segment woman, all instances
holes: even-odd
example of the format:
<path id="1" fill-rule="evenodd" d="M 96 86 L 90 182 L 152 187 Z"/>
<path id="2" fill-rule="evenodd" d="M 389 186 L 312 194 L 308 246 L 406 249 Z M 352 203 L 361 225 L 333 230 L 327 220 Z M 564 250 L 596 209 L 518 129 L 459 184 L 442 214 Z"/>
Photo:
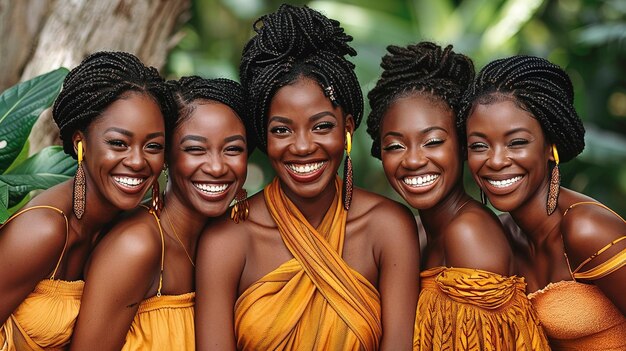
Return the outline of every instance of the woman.
<path id="1" fill-rule="evenodd" d="M 59 128 L 65 152 L 78 160 L 78 168 L 75 178 L 48 189 L 31 200 L 23 209 L 8 220 L 0 230 L 0 297 L 0 320 L 3 324 L 0 330 L 0 350 L 15 350 L 67 349 L 79 308 L 83 285 L 85 263 L 100 235 L 103 227 L 122 211 L 136 207 L 157 177 L 163 165 L 165 138 L 165 122 L 172 107 L 165 83 L 154 68 L 145 67 L 134 55 L 121 52 L 98 52 L 87 57 L 66 76 L 62 89 L 53 106 L 53 117 Z"/>
<path id="2" fill-rule="evenodd" d="M 569 161 L 584 149 L 584 128 L 573 106 L 573 87 L 567 74 L 559 67 L 542 58 L 527 56 L 515 56 L 491 62 L 483 68 L 468 92 L 459 126 L 467 133 L 468 161 L 473 177 L 496 209 L 508 212 L 524 234 L 512 238 L 516 263 L 520 274 L 526 278 L 530 298 L 537 311 L 553 350 L 626 350 L 626 293 L 626 271 L 623 267 L 626 263 L 626 222 L 607 207 L 584 195 L 559 186 L 559 163 Z"/>
<path id="3" fill-rule="evenodd" d="M 240 118 L 246 113 L 241 86 L 236 82 L 225 79 L 206 80 L 198 77 L 187 77 L 171 84 L 178 109 L 178 118 L 170 136 L 171 142 L 166 152 L 169 169 L 169 177 L 162 207 L 142 208 L 115 225 L 94 251 L 87 274 L 87 281 L 71 349 L 84 350 L 97 344 L 99 350 L 195 350 L 193 315 L 195 289 L 194 274 L 197 239 L 207 218 L 222 215 L 245 182 L 247 167 L 247 155 L 246 130 Z"/>
<path id="4" fill-rule="evenodd" d="M 260 147 L 267 155 L 277 176 L 264 190 L 249 199 L 249 218 L 244 222 L 220 221 L 206 230 L 199 244 L 199 262 L 197 274 L 198 294 L 196 321 L 198 346 L 203 350 L 410 350 L 418 288 L 418 245 L 415 222 L 410 212 L 401 205 L 361 189 L 352 189 L 350 176 L 339 179 L 336 174 L 343 157 L 344 146 L 351 147 L 351 137 L 362 116 L 362 97 L 352 64 L 343 57 L 356 52 L 347 44 L 350 40 L 338 23 L 309 8 L 283 5 L 275 12 L 261 17 L 254 26 L 257 33 L 244 48 L 240 74 L 253 106 L 253 119 Z"/>
<path id="5" fill-rule="evenodd" d="M 389 46 L 382 60 L 383 75 L 368 95 L 372 111 L 368 118 L 368 132 L 373 140 L 372 155 L 382 160 L 384 172 L 392 186 L 413 208 L 417 208 L 428 239 L 422 256 L 421 291 L 416 316 L 413 350 L 436 350 L 455 347 L 464 343 L 467 350 L 501 349 L 514 350 L 547 350 L 547 343 L 524 292 L 525 286 L 523 279 L 511 275 L 511 252 L 502 227 L 495 215 L 465 192 L 462 179 L 463 160 L 456 130 L 456 118 L 461 97 L 474 76 L 474 68 L 470 58 L 452 51 L 452 45 L 444 48 L 430 42 L 423 42 L 406 47 Z"/>

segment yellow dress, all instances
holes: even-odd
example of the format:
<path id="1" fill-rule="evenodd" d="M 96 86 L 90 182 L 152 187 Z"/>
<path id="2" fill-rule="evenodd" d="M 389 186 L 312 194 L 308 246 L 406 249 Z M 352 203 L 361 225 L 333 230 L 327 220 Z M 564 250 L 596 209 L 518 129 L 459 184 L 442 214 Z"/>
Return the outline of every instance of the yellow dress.
<path id="1" fill-rule="evenodd" d="M 525 282 L 523 278 L 502 276 L 498 274 L 477 269 L 437 267 L 421 272 L 421 290 L 417 308 L 413 350 L 525 350 L 550 350 L 545 335 L 541 328 L 536 315 L 525 294 Z"/>
<path id="2" fill-rule="evenodd" d="M 264 191 L 266 203 L 285 244 L 294 257 L 250 286 L 238 299 L 235 306 L 235 327 L 238 350 L 377 350 L 382 333 L 380 317 L 381 311 L 379 292 L 364 277 L 350 268 L 342 258 L 342 254 L 347 214 L 340 201 L 341 186 L 339 180 L 335 181 L 336 195 L 332 205 L 318 228 L 313 228 L 280 188 L 279 180 L 275 179 Z"/>
<path id="3" fill-rule="evenodd" d="M 585 272 L 580 272 L 583 266 L 616 243 L 626 238 L 623 236 L 610 243 L 586 260 L 576 269 L 571 273 L 574 280 L 551 283 L 542 290 L 529 294 L 529 299 L 535 307 L 553 350 L 618 351 L 626 351 L 626 319 L 616 306 L 609 300 L 597 286 L 576 281 L 577 279 L 590 281 L 601 278 L 626 265 L 626 248 L 601 264 Z M 570 206 L 570 208 L 583 204 L 606 206 L 593 202 L 582 202 Z"/>
<path id="4" fill-rule="evenodd" d="M 68 348 L 76 319 L 79 311 L 81 297 L 84 285 L 84 281 L 67 281 L 54 279 L 66 249 L 69 232 L 67 217 L 61 210 L 50 206 L 33 206 L 17 213 L 4 224 L 9 222 L 14 218 L 25 212 L 36 209 L 50 209 L 56 211 L 66 220 L 66 241 L 62 253 L 50 278 L 39 282 L 34 289 L 9 317 L 5 324 L 0 327 L 0 351 L 63 350 Z"/>
<path id="5" fill-rule="evenodd" d="M 156 296 L 147 299 L 141 302 L 136 315 L 132 322 L 123 347 L 122 351 L 134 351 L 161 350 L 166 351 L 177 350 L 195 350 L 194 312 L 195 292 L 178 295 L 161 295 L 164 261 L 164 252 L 165 248 L 163 233 L 159 218 L 154 212 L 149 212 L 155 217 L 160 233 L 162 246 L 161 259 L 161 269 L 159 279 L 159 285 Z"/>

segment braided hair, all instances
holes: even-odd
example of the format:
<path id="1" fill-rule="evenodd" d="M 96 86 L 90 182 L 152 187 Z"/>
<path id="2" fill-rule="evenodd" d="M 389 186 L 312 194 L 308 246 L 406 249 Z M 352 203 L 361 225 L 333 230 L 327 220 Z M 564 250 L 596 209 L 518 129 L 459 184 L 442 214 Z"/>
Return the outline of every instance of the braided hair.
<path id="1" fill-rule="evenodd" d="M 249 156 L 254 149 L 254 139 L 250 124 L 250 119 L 248 118 L 249 110 L 246 105 L 246 101 L 243 88 L 239 83 L 232 80 L 223 78 L 209 79 L 205 79 L 198 76 L 189 76 L 177 80 L 173 80 L 166 82 L 172 92 L 176 105 L 178 113 L 178 117 L 175 122 L 173 129 L 174 130 L 192 115 L 198 104 L 211 101 L 221 103 L 231 108 L 244 124 L 246 129 L 246 143 Z M 171 137 L 172 133 L 167 136 Z"/>
<path id="2" fill-rule="evenodd" d="M 85 58 L 78 66 L 71 70 L 64 80 L 62 89 L 53 106 L 53 118 L 60 130 L 60 136 L 66 153 L 76 158 L 72 139 L 74 132 L 79 131 L 85 132 L 90 124 L 101 115 L 104 110 L 126 93 L 132 91 L 138 92 L 152 97 L 159 106 L 164 118 L 166 130 L 170 130 L 169 126 L 173 119 L 174 104 L 173 99 L 163 80 L 156 69 L 152 67 L 147 67 L 134 55 L 124 52 L 108 52 L 104 51 L 92 54 Z"/>
<path id="3" fill-rule="evenodd" d="M 338 21 L 326 17 L 319 12 L 305 6 L 300 7 L 284 4 L 275 12 L 262 16 L 254 23 L 253 28 L 256 33 L 244 47 L 240 67 L 240 79 L 250 98 L 251 117 L 259 148 L 265 151 L 267 142 L 267 115 L 272 97 L 279 88 L 293 83 L 301 77 L 308 77 L 318 82 L 325 93 L 334 104 L 341 106 L 345 114 L 350 114 L 354 118 L 355 128 L 359 125 L 363 112 L 363 96 L 354 70 L 355 66 L 344 57 L 345 55 L 356 56 L 356 51 L 348 44 L 353 38 L 346 34 Z"/>
<path id="4" fill-rule="evenodd" d="M 386 47 L 388 52 L 382 59 L 381 67 L 383 72 L 375 87 L 368 94 L 368 99 L 371 107 L 371 111 L 367 119 L 367 131 L 373 140 L 371 151 L 372 156 L 381 159 L 381 146 L 380 135 L 383 118 L 390 106 L 398 99 L 412 95 L 424 95 L 434 101 L 445 103 L 456 115 L 459 110 L 460 99 L 474 77 L 474 67 L 471 59 L 464 55 L 453 52 L 451 44 L 444 48 L 431 42 L 422 42 L 406 47 L 390 46 Z"/>
<path id="5" fill-rule="evenodd" d="M 563 69 L 545 59 L 532 56 L 519 55 L 493 61 L 487 65 L 481 70 L 463 98 L 461 112 L 457 124 L 460 135 L 465 136 L 467 119 L 476 104 L 490 104 L 507 99 L 517 104 L 520 108 L 529 112 L 540 124 L 543 131 L 550 142 L 556 144 L 561 162 L 567 162 L 584 150 L 584 127 L 573 105 L 574 92 L 570 78 Z"/>

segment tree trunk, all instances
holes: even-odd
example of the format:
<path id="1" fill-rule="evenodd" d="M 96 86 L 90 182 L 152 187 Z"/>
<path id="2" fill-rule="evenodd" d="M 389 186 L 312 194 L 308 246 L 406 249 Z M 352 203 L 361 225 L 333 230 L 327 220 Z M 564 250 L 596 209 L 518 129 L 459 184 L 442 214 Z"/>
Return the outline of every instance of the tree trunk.
<path id="1" fill-rule="evenodd" d="M 71 69 L 90 53 L 103 50 L 118 51 L 126 51 L 135 54 L 146 64 L 160 69 L 165 63 L 168 51 L 177 43 L 181 36 L 177 32 L 180 26 L 189 17 L 188 10 L 191 0 L 106 0 L 0 0 L 0 91 L 22 80 L 26 80 L 61 66 Z M 51 119 L 51 113 L 43 113 L 30 136 L 30 151 L 33 153 L 48 145 L 58 142 L 58 130 Z"/>

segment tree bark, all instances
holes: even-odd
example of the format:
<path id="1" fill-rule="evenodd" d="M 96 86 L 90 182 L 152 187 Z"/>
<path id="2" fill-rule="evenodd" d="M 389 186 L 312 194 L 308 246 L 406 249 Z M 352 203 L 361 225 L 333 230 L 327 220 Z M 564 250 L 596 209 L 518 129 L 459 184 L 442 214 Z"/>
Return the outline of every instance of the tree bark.
<path id="1" fill-rule="evenodd" d="M 168 51 L 177 43 L 181 36 L 178 30 L 181 24 L 188 19 L 189 0 L 20 0 L 0 0 L 0 91 L 20 81 L 26 80 L 61 66 L 71 69 L 90 53 L 103 50 L 118 51 L 126 51 L 135 54 L 146 64 L 161 69 L 165 63 Z M 48 145 L 58 142 L 58 130 L 52 121 L 50 113 L 43 113 L 34 127 L 30 137 L 30 152 L 33 153 Z"/>

